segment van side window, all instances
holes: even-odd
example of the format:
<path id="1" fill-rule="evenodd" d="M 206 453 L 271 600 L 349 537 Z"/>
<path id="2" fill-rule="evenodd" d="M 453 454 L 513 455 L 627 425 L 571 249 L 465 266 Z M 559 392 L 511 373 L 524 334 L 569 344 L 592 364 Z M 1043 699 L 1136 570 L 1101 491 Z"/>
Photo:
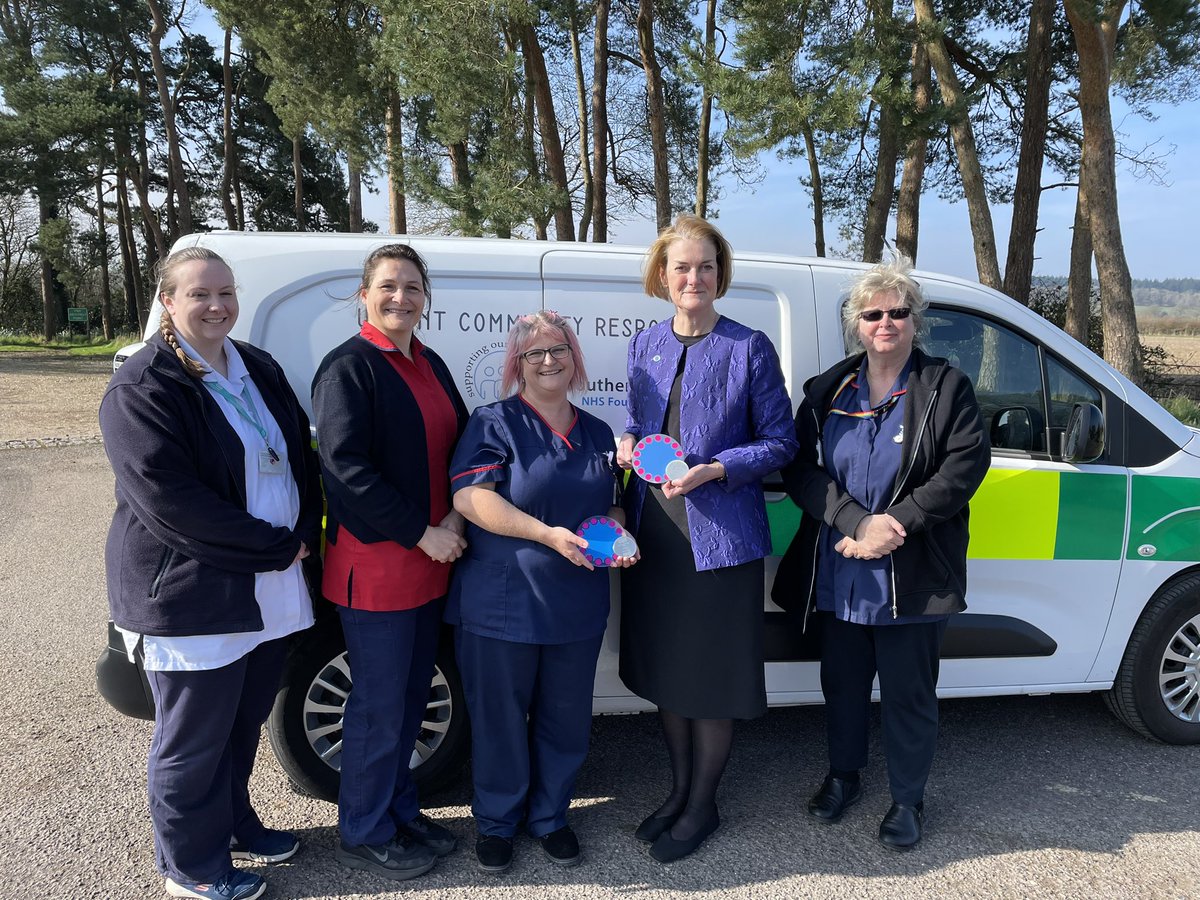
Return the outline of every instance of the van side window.
<path id="1" fill-rule="evenodd" d="M 1057 454 L 1071 413 L 1075 403 L 1089 403 L 1103 410 L 1103 402 L 1101 392 L 1052 355 L 1046 354 L 1046 364 L 1050 403 L 1050 438 L 1052 447 Z"/>
<path id="2" fill-rule="evenodd" d="M 1035 343 L 999 324 L 962 311 L 929 307 L 925 318 L 926 330 L 923 342 L 924 349 L 932 355 L 944 357 L 961 369 L 971 378 L 994 450 L 1007 450 L 1043 454 L 1047 452 L 1047 406 L 1041 375 L 1041 353 Z"/>
<path id="3" fill-rule="evenodd" d="M 926 351 L 947 358 L 971 377 L 994 450 L 1058 455 L 1071 411 L 1075 403 L 1091 403 L 1103 409 L 1101 392 L 1056 357 L 1043 351 L 1036 343 L 998 323 L 961 310 L 930 307 L 926 316 Z M 1045 388 L 1041 379 L 1045 370 Z"/>

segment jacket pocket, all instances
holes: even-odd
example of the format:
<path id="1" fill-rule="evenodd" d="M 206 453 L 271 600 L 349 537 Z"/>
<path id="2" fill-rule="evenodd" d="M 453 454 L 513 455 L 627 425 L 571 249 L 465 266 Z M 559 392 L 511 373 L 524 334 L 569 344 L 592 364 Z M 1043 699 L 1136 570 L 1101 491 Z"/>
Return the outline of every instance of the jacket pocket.
<path id="1" fill-rule="evenodd" d="M 164 578 L 176 556 L 176 551 L 169 547 L 163 547 L 162 553 L 158 567 L 149 589 L 149 597 L 153 599 L 157 598 Z"/>

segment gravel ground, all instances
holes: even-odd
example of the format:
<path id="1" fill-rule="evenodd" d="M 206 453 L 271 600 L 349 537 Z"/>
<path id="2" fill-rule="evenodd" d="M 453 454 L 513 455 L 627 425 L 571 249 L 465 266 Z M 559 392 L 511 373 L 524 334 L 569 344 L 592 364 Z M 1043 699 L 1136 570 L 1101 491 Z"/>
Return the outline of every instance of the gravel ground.
<path id="1" fill-rule="evenodd" d="M 100 442 L 97 414 L 99 403 L 112 371 L 110 357 L 88 358 L 48 351 L 0 353 L 0 449 L 96 443 Z"/>
<path id="2" fill-rule="evenodd" d="M 564 871 L 546 861 L 535 843 L 521 839 L 512 871 L 496 878 L 477 871 L 470 852 L 469 790 L 466 784 L 428 800 L 429 813 L 462 835 L 464 845 L 426 877 L 400 886 L 340 867 L 331 856 L 337 823 L 334 806 L 295 795 L 266 746 L 251 789 L 266 821 L 299 832 L 306 845 L 294 862 L 267 870 L 271 898 L 395 898 L 495 900 L 625 898 L 1022 898 L 1200 898 L 1200 747 L 1169 747 L 1147 742 L 1115 722 L 1095 695 L 944 702 L 941 748 L 927 797 L 928 827 L 922 847 L 902 855 L 879 846 L 874 833 L 888 802 L 877 732 L 863 800 L 839 825 L 827 827 L 806 821 L 801 809 L 823 772 L 823 711 L 819 708 L 782 709 L 741 727 L 721 796 L 722 828 L 695 857 L 664 867 L 652 861 L 630 833 L 667 787 L 667 765 L 654 716 L 598 717 L 571 815 L 587 854 L 582 866 Z M 6 798 L 0 818 L 0 876 L 7 896 L 39 898 L 160 898 L 163 884 L 153 867 L 143 781 L 150 723 L 125 719 L 107 707 L 95 692 L 92 667 L 103 642 L 105 622 L 103 544 L 112 506 L 112 480 L 100 446 L 17 449 L 0 455 L 0 560 L 0 653 L 9 664 L 0 673 L 0 691 L 9 698 L 0 714 L 0 779 Z M 10 402 L 12 368 L 0 360 L 3 436 L 70 435 L 76 426 Z M 43 380 L 25 370 L 27 396 L 49 398 L 78 377 L 74 390 L 102 390 L 104 374 L 71 375 L 50 364 Z M 15 411 L 39 431 L 12 431 Z"/>

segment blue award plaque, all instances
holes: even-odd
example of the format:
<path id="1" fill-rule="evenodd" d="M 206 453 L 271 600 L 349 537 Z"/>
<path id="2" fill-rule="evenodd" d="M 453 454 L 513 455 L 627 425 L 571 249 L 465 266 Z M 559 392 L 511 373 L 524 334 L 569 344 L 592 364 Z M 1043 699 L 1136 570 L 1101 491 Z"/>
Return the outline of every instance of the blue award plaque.
<path id="1" fill-rule="evenodd" d="M 616 521 L 606 516 L 594 516 L 587 519 L 576 529 L 576 533 L 588 541 L 588 547 L 581 550 L 585 558 L 594 565 L 600 567 L 609 567 L 613 565 L 616 557 L 634 557 L 638 551 L 636 540 Z"/>
<path id="2" fill-rule="evenodd" d="M 684 452 L 678 441 L 665 434 L 655 434 L 643 437 L 634 447 L 632 455 L 632 470 L 642 479 L 652 484 L 660 484 L 683 477 L 689 471 L 684 456 Z"/>

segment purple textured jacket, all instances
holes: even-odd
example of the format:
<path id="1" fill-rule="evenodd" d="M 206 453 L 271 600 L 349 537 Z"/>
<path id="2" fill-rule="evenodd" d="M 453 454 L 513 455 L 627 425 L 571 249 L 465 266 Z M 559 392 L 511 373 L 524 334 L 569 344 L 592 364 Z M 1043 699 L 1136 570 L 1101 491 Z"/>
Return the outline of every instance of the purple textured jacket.
<path id="1" fill-rule="evenodd" d="M 772 547 L 760 479 L 791 461 L 797 449 L 791 406 L 776 351 L 767 335 L 721 316 L 709 337 L 690 348 L 685 365 L 680 400 L 680 439 L 690 466 L 718 460 L 726 467 L 726 479 L 703 484 L 684 497 L 696 569 L 702 571 L 744 563 L 766 556 Z M 673 335 L 670 317 L 633 336 L 628 350 L 629 402 L 626 431 L 638 438 L 662 431 L 669 394 L 684 346 Z M 647 486 L 641 479 L 632 476 L 625 500 L 630 530 L 636 535 Z"/>

